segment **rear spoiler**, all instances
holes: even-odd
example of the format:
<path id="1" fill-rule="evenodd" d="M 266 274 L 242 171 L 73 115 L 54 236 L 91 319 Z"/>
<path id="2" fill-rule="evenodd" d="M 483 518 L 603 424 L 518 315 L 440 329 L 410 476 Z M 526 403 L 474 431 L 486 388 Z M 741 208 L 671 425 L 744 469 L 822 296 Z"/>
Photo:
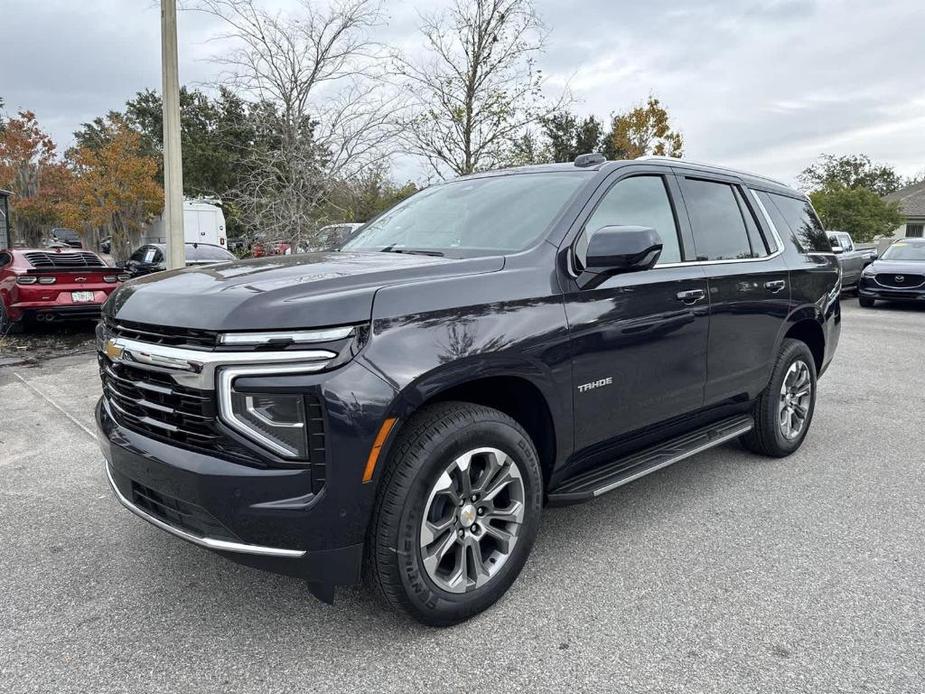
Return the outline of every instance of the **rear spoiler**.
<path id="1" fill-rule="evenodd" d="M 125 267 L 97 266 L 88 266 L 86 267 L 36 268 L 31 268 L 25 271 L 26 275 L 53 273 L 70 273 L 75 274 L 93 272 L 98 272 L 107 274 L 112 273 L 118 273 L 125 272 Z"/>

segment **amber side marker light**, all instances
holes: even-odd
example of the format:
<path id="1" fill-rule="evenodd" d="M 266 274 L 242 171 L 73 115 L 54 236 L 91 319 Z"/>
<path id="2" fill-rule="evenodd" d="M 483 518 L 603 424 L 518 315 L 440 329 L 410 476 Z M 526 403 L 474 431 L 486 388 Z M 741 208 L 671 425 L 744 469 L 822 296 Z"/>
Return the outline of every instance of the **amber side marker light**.
<path id="1" fill-rule="evenodd" d="M 374 441 L 372 448 L 368 457 L 362 480 L 364 484 L 369 482 L 372 479 L 382 447 L 397 420 L 398 419 L 393 417 L 384 420 Z"/>

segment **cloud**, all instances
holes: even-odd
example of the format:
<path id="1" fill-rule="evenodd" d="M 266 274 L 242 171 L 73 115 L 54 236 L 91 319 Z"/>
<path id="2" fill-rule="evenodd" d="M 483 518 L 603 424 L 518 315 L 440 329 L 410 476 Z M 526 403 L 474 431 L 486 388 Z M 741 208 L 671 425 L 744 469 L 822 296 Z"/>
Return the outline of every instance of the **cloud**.
<path id="1" fill-rule="evenodd" d="M 908 30 L 922 24 L 921 0 L 870 3 L 866 0 L 697 0 L 654 0 L 644 3 L 627 0 L 534 0 L 550 31 L 548 50 L 540 62 L 553 89 L 568 85 L 579 100 L 578 111 L 604 116 L 643 101 L 652 92 L 666 104 L 685 137 L 689 157 L 739 166 L 791 181 L 819 152 L 863 152 L 910 175 L 925 168 L 925 141 L 922 118 L 925 95 L 925 55 Z M 159 87 L 160 50 L 158 5 L 148 0 L 46 0 L 8 4 L 3 10 L 4 40 L 0 42 L 0 95 L 7 100 L 7 109 L 29 108 L 37 112 L 42 122 L 64 146 L 80 123 L 124 104 L 138 89 Z M 186 11 L 180 17 L 181 78 L 187 83 L 212 80 L 218 69 L 205 59 L 221 46 L 207 40 L 220 30 L 212 17 Z M 447 4 L 447 0 L 383 0 L 389 23 L 378 35 L 383 42 L 415 50 L 418 13 Z M 296 0 L 272 0 L 274 6 L 293 7 Z M 413 176 L 415 166 L 403 161 L 400 171 Z"/>

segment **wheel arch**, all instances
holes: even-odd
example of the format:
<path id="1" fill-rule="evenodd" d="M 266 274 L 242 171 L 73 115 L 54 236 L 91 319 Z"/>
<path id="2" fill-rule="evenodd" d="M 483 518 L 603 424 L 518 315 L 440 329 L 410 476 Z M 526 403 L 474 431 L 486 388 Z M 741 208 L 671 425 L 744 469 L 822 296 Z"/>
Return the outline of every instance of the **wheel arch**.
<path id="1" fill-rule="evenodd" d="M 531 438 L 538 453 L 544 480 L 544 486 L 548 484 L 558 460 L 564 459 L 564 452 L 571 443 L 571 399 L 556 396 L 551 376 L 538 366 L 503 364 L 488 364 L 461 366 L 457 364 L 437 369 L 420 377 L 403 389 L 399 395 L 396 415 L 399 420 L 396 433 L 389 438 L 394 440 L 404 424 L 417 412 L 431 404 L 449 401 L 459 401 L 491 407 L 505 413 L 519 423 Z M 567 401 L 568 407 L 555 405 Z"/>
<path id="2" fill-rule="evenodd" d="M 822 320 L 814 310 L 808 308 L 792 314 L 779 339 L 778 350 L 785 339 L 794 339 L 804 342 L 812 353 L 817 373 L 821 373 L 825 362 L 826 346 L 825 332 L 822 326 Z"/>

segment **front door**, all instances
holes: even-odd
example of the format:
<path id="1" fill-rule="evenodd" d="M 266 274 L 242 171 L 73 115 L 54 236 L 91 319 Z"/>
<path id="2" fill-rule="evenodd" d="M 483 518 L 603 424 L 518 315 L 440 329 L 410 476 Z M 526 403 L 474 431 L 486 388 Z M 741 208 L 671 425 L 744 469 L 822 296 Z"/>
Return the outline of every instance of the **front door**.
<path id="1" fill-rule="evenodd" d="M 679 214 L 675 201 L 677 186 L 673 176 L 640 167 L 620 175 L 595 203 L 575 242 L 573 261 L 580 269 L 591 233 L 605 226 L 634 225 L 654 228 L 662 238 L 663 250 L 656 267 L 646 271 L 616 275 L 594 289 L 582 290 L 573 285 L 565 294 L 565 306 L 571 335 L 576 452 L 600 445 L 622 435 L 701 408 L 705 381 L 708 332 L 708 287 L 702 267 L 686 263 L 685 238 L 690 231 L 684 216 Z"/>

